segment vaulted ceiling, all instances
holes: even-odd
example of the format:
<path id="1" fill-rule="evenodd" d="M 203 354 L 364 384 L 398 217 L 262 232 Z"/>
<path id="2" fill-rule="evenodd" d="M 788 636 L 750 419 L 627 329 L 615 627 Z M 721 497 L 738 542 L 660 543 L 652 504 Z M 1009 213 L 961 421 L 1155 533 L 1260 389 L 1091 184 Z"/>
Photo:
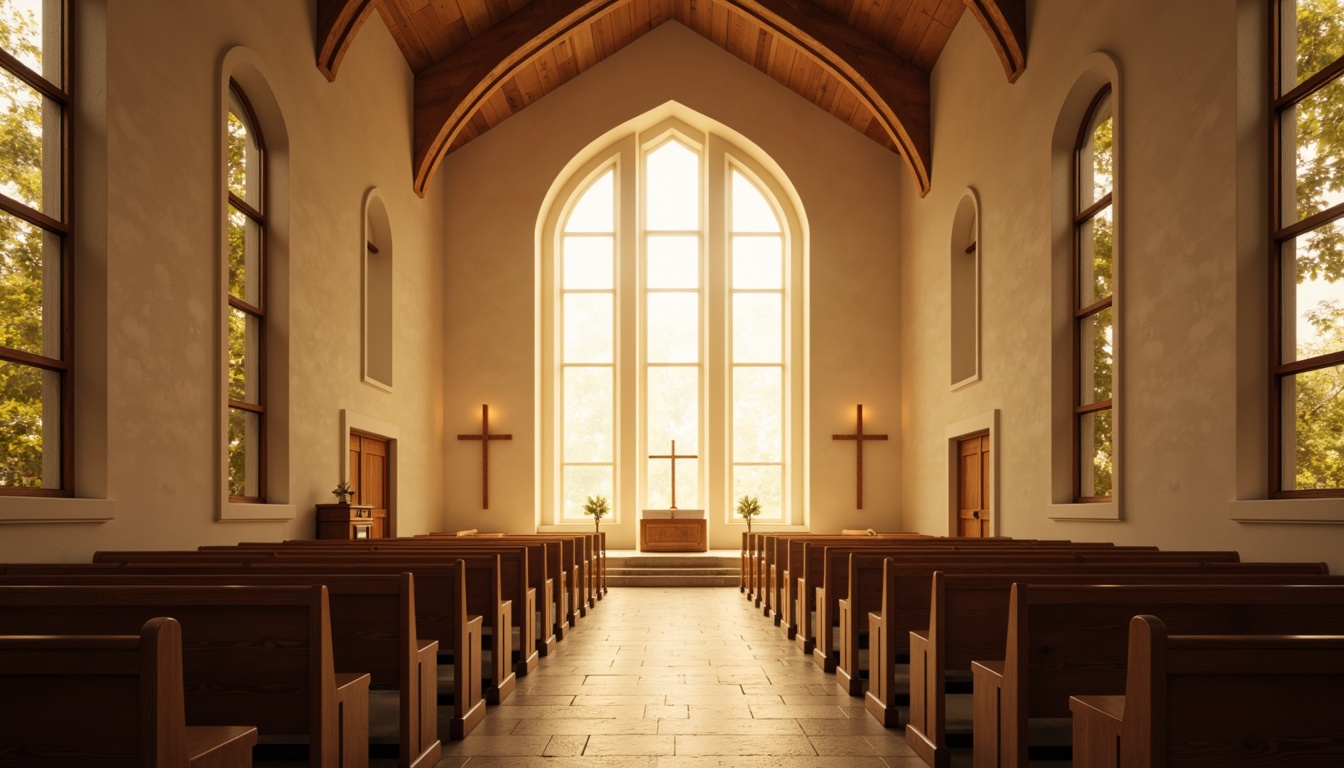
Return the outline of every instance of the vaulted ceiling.
<path id="1" fill-rule="evenodd" d="M 332 81 L 356 33 L 375 11 L 382 17 L 414 74 L 414 187 L 421 196 L 441 159 L 666 21 L 677 20 L 903 158 L 923 195 L 930 188 L 930 74 L 962 13 L 969 8 L 989 37 L 1011 83 L 1025 70 L 1026 0 L 317 0 L 317 67 Z"/>

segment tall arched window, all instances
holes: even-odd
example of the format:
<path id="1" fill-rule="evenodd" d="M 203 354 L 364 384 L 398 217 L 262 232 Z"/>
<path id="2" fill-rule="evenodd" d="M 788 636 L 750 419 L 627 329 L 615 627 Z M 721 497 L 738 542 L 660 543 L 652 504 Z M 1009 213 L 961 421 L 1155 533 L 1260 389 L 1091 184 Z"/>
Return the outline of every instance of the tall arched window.
<path id="1" fill-rule="evenodd" d="M 1106 501 L 1112 494 L 1114 456 L 1113 382 L 1115 366 L 1114 339 L 1114 230 L 1112 188 L 1113 182 L 1113 123 L 1110 87 L 1104 88 L 1096 95 L 1083 121 L 1075 149 L 1074 240 L 1074 392 L 1075 500 L 1080 501 Z"/>
<path id="2" fill-rule="evenodd" d="M 226 156 L 228 211 L 225 255 L 228 279 L 228 299 L 226 309 L 228 368 L 226 374 L 228 408 L 227 433 L 228 494 L 231 501 L 261 501 L 265 499 L 266 436 L 265 365 L 266 285 L 265 146 L 259 125 L 246 98 L 236 84 L 230 84 Z"/>
<path id="3" fill-rule="evenodd" d="M 1340 23 L 1341 4 L 1336 0 L 1278 0 L 1275 8 L 1271 49 L 1279 54 L 1273 63 L 1272 137 L 1276 146 L 1271 155 L 1271 269 L 1277 301 L 1271 302 L 1270 434 L 1274 445 L 1269 470 L 1271 495 L 1279 497 L 1344 496 L 1344 127 L 1344 28 Z"/>
<path id="4" fill-rule="evenodd" d="M 616 142 L 565 181 L 545 234 L 543 312 L 550 330 L 543 337 L 549 419 L 543 429 L 543 484 L 549 523 L 582 522 L 584 499 L 597 494 L 613 499 L 617 516 L 642 508 L 668 509 L 674 498 L 678 508 L 707 508 L 718 521 L 731 521 L 735 498 L 757 495 L 766 521 L 796 522 L 801 501 L 802 410 L 801 253 L 798 218 L 778 180 L 744 152 L 720 136 L 671 120 Z"/>

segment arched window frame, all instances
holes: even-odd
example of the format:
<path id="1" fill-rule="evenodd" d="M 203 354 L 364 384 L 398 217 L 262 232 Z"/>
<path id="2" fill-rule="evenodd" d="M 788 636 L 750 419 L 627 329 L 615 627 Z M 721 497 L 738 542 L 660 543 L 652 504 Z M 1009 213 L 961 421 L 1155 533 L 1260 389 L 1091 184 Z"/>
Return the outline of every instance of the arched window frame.
<path id="1" fill-rule="evenodd" d="M 267 440 L 266 387 L 267 291 L 268 287 L 266 207 L 268 203 L 267 180 L 267 155 L 265 135 L 245 92 L 235 81 L 229 81 L 230 99 L 229 120 L 237 119 L 252 138 L 256 152 L 244 152 L 242 173 L 248 184 L 257 183 L 256 198 L 250 201 L 235 191 L 229 180 L 235 170 L 230 163 L 226 173 L 225 193 L 228 199 L 230 228 L 242 220 L 245 242 L 255 233 L 255 264 L 245 252 L 242 265 L 234 265 L 227 234 L 224 254 L 230 275 L 241 266 L 245 285 L 250 286 L 254 280 L 260 284 L 252 296 L 239 296 L 233 289 L 232 278 L 229 283 L 225 321 L 230 339 L 235 331 L 234 317 L 242 317 L 244 357 L 239 363 L 244 370 L 243 397 L 236 397 L 232 387 L 232 376 L 235 365 L 230 341 L 230 363 L 226 375 L 226 387 L 229 391 L 228 403 L 229 501 L 235 503 L 260 503 L 266 500 Z M 240 447 L 235 444 L 234 419 L 240 415 L 244 420 L 243 464 L 245 471 L 240 492 L 239 480 L 234 477 L 234 451 Z M 245 423 L 249 416 L 255 420 L 254 424 Z M 250 476 L 254 470 L 257 474 L 255 480 Z"/>
<path id="2" fill-rule="evenodd" d="M 1113 342 L 1110 369 L 1111 383 L 1107 388 L 1112 396 L 1090 400 L 1083 395 L 1084 382 L 1083 369 L 1084 359 L 1092 350 L 1097 334 L 1089 331 L 1089 322 L 1105 323 L 1108 315 L 1110 335 L 1114 339 L 1115 321 L 1114 306 L 1115 282 L 1112 276 L 1109 294 L 1099 298 L 1095 295 L 1085 296 L 1083 280 L 1090 271 L 1084 261 L 1087 257 L 1084 246 L 1088 226 L 1110 214 L 1112 238 L 1111 266 L 1113 271 L 1118 254 L 1114 246 L 1114 183 L 1101 196 L 1084 204 L 1085 174 L 1091 173 L 1084 163 L 1084 155 L 1103 121 L 1114 122 L 1110 108 L 1112 89 L 1108 83 L 1096 93 L 1082 119 L 1073 151 L 1073 286 L 1073 425 L 1074 501 L 1081 503 L 1110 502 L 1114 478 L 1114 435 L 1115 431 L 1113 387 L 1117 362 Z M 1108 479 L 1105 493 L 1096 493 L 1097 480 L 1085 484 L 1084 478 L 1088 477 L 1089 455 L 1095 456 L 1096 449 L 1091 438 L 1097 428 L 1087 429 L 1088 419 L 1100 420 L 1104 415 L 1110 418 L 1112 473 Z M 1108 114 L 1099 123 L 1095 118 L 1102 109 Z M 1099 373 L 1094 369 L 1092 377 Z"/>
<path id="3" fill-rule="evenodd" d="M 1269 321 L 1269 434 L 1271 446 L 1268 459 L 1269 497 L 1281 499 L 1344 498 L 1344 487 L 1297 488 L 1296 455 L 1296 378 L 1344 365 L 1344 349 L 1300 356 L 1297 347 L 1297 303 L 1296 278 L 1287 274 L 1293 266 L 1298 239 L 1310 237 L 1344 220 L 1344 201 L 1304 215 L 1300 210 L 1286 210 L 1296 203 L 1296 127 L 1291 123 L 1297 107 L 1324 90 L 1344 82 L 1344 56 L 1339 57 L 1299 81 L 1296 66 L 1296 19 L 1287 18 L 1297 7 L 1291 0 L 1276 0 L 1270 4 L 1270 50 L 1269 253 L 1270 276 Z"/>
<path id="4" fill-rule="evenodd" d="M 290 157 L 288 128 L 264 60 L 253 50 L 238 46 L 226 51 L 221 62 L 218 96 L 218 218 L 219 226 L 218 299 L 218 439 L 218 521 L 285 521 L 294 519 L 296 509 L 291 500 L 289 441 L 290 394 L 289 389 L 289 201 Z M 229 316 L 238 302 L 230 295 L 229 238 L 231 199 L 229 187 L 228 118 L 235 90 L 245 96 L 252 121 L 265 141 L 264 201 L 265 247 L 264 299 L 249 303 L 264 311 L 264 342 L 254 363 L 263 367 L 265 380 L 258 379 L 257 400 L 264 405 L 264 436 L 259 468 L 265 475 L 264 489 L 264 493 L 239 497 L 231 493 L 230 481 L 229 418 L 237 401 L 230 398 L 230 373 Z"/>
<path id="5" fill-rule="evenodd" d="M 671 118 L 608 143 L 562 174 L 548 208 L 539 221 L 540 277 L 539 347 L 542 412 L 552 414 L 541 422 L 538 522 L 543 525 L 591 524 L 587 518 L 565 515 L 562 485 L 563 425 L 560 295 L 558 264 L 563 229 L 571 210 L 590 184 L 610 169 L 616 176 L 615 242 L 616 252 L 613 378 L 617 413 L 613 429 L 613 524 L 631 523 L 648 499 L 642 384 L 646 371 L 638 339 L 644 324 L 642 301 L 643 282 L 632 253 L 642 255 L 642 217 L 632 192 L 642 180 L 645 152 L 673 139 L 701 152 L 703 257 L 701 293 L 702 353 L 701 397 L 700 502 L 710 510 L 711 525 L 744 524 L 734 513 L 731 427 L 722 412 L 731 404 L 730 330 L 725 316 L 730 312 L 729 268 L 728 185 L 735 170 L 759 189 L 780 221 L 786 265 L 784 278 L 788 318 L 784 325 L 784 460 L 786 467 L 780 517 L 766 523 L 802 524 L 806 518 L 805 463 L 804 269 L 806 224 L 795 200 L 768 161 L 761 161 L 736 140 Z M 679 495 L 676 504 L 685 509 L 691 503 Z M 687 462 L 678 463 L 678 473 L 685 473 Z M 688 451 L 679 443 L 678 454 Z"/>

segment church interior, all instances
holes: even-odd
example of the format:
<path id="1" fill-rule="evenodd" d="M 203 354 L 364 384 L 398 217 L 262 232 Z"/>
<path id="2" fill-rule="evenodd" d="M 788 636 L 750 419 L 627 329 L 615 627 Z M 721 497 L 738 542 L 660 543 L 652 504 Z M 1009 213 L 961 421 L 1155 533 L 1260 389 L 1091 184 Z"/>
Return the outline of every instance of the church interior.
<path id="1" fill-rule="evenodd" d="M 1243 562 L 1303 562 L 1344 573 L 1344 324 L 1344 181 L 1344 3 L 1339 0 L 256 0 L 0 0 L 0 233 L 0 564 L 88 564 L 97 552 L 167 550 L 321 538 L 382 538 L 471 531 L 531 537 L 600 533 L 609 552 L 649 550 L 658 530 L 692 531 L 695 550 L 747 552 L 747 535 L 834 535 L 846 531 L 1076 542 L 1237 553 Z M 777 630 L 756 611 L 746 631 L 774 644 Z M 876 752 L 886 766 L 925 764 L 908 752 Z M 615 588 L 580 599 L 601 619 Z M 830 700 L 810 677 L 790 694 Z M 843 715 L 874 725 L 860 698 Z M 808 748 L 851 735 L 821 728 Z M 602 623 L 616 643 L 634 633 Z"/>

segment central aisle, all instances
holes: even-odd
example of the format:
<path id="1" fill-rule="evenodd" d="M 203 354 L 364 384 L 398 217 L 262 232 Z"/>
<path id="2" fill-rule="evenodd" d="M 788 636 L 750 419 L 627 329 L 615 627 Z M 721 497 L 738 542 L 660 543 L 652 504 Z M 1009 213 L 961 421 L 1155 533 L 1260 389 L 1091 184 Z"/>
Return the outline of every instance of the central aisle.
<path id="1" fill-rule="evenodd" d="M 529 677 L 519 678 L 517 690 L 503 705 L 490 707 L 484 723 L 463 741 L 446 743 L 439 768 L 614 766 L 638 768 L 739 768 L 924 768 L 905 745 L 902 730 L 885 730 L 864 709 L 861 699 L 842 694 L 833 675 L 823 673 L 734 588 L 613 588 Z"/>

